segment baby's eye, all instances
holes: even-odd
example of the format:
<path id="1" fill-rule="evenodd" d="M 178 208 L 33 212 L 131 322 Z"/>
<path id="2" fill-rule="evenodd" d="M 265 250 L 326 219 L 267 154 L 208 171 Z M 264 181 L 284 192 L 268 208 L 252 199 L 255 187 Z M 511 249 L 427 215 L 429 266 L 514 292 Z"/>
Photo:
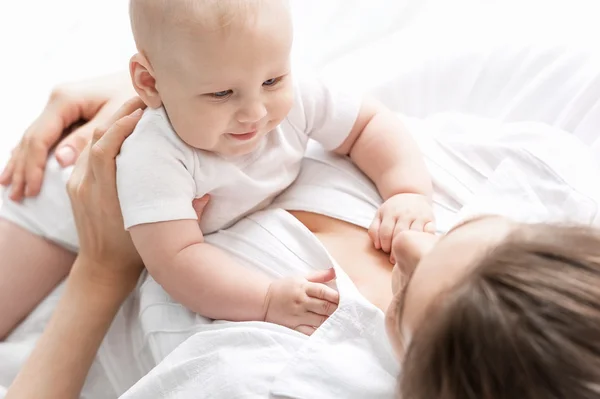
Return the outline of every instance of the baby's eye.
<path id="1" fill-rule="evenodd" d="M 273 86 L 277 84 L 281 79 L 282 78 L 274 78 L 267 80 L 263 82 L 263 86 Z"/>
<path id="2" fill-rule="evenodd" d="M 232 94 L 232 90 L 225 90 L 227 91 L 223 91 L 212 93 L 211 95 L 215 98 L 224 98 Z"/>

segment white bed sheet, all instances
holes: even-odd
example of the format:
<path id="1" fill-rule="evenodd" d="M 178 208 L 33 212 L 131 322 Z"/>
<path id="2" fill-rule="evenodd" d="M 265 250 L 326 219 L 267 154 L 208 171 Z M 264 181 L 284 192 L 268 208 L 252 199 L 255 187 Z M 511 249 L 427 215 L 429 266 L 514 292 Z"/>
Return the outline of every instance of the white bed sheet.
<path id="1" fill-rule="evenodd" d="M 298 45 L 295 51 L 295 60 L 309 68 L 316 67 L 331 79 L 342 84 L 349 82 L 376 94 L 394 109 L 419 117 L 443 111 L 461 111 L 505 121 L 539 120 L 575 133 L 600 153 L 600 143 L 596 132 L 600 125 L 600 49 L 594 41 L 600 30 L 593 18 L 596 10 L 595 1 L 484 1 L 362 0 L 296 0 L 293 7 L 297 15 Z M 125 1 L 117 0 L 99 2 L 67 0 L 44 1 L 37 0 L 29 3 L 7 2 L 0 4 L 0 44 L 3 48 L 0 66 L 0 85 L 5 93 L 0 98 L 0 116 L 3 122 L 0 134 L 0 164 L 4 164 L 12 147 L 43 105 L 51 87 L 58 82 L 92 76 L 122 68 L 134 48 L 128 33 Z M 25 357 L 40 333 L 56 301 L 58 291 L 35 311 L 7 343 L 0 344 L 0 391 L 12 379 L 16 365 Z M 106 392 L 88 390 L 88 397 L 107 397 Z"/>

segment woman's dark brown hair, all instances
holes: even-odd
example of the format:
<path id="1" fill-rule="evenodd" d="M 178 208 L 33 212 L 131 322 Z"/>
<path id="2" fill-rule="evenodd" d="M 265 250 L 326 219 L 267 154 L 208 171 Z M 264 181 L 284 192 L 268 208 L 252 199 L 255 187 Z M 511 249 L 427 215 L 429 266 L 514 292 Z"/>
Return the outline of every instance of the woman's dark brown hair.
<path id="1" fill-rule="evenodd" d="M 408 350 L 399 382 L 401 399 L 583 399 L 600 398 L 600 232 L 590 228 L 538 224 L 521 226 L 498 246 L 479 259 L 473 270 L 452 289 L 440 296 L 431 309 L 431 316 L 417 331 Z"/>

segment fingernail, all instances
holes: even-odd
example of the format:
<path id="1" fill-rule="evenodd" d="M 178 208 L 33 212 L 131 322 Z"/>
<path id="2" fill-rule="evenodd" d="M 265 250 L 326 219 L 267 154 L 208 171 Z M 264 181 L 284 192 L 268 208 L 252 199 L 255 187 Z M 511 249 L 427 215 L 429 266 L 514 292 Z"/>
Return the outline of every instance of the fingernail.
<path id="1" fill-rule="evenodd" d="M 56 151 L 55 156 L 61 165 L 62 166 L 68 166 L 74 163 L 76 155 L 75 152 L 73 148 L 69 146 L 66 146 L 61 148 Z"/>

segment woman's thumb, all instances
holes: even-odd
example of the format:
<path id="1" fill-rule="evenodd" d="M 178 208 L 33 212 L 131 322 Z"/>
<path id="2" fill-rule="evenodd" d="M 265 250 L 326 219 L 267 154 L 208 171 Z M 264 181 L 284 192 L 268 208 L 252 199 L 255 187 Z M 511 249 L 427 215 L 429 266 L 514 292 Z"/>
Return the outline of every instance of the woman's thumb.
<path id="1" fill-rule="evenodd" d="M 58 144 L 55 152 L 55 156 L 58 162 L 63 168 L 74 164 L 83 150 L 90 141 L 94 131 L 94 127 L 91 123 L 87 123 L 82 126 L 78 127 Z"/>
<path id="2" fill-rule="evenodd" d="M 306 278 L 309 282 L 318 283 L 326 283 L 331 281 L 335 279 L 336 277 L 335 271 L 334 267 L 329 269 L 316 271 L 306 276 Z"/>
<path id="3" fill-rule="evenodd" d="M 210 200 L 210 196 L 211 195 L 207 194 L 203 196 L 203 197 L 195 199 L 192 204 L 195 211 L 197 215 L 199 220 L 201 219 L 205 208 L 209 202 Z"/>

